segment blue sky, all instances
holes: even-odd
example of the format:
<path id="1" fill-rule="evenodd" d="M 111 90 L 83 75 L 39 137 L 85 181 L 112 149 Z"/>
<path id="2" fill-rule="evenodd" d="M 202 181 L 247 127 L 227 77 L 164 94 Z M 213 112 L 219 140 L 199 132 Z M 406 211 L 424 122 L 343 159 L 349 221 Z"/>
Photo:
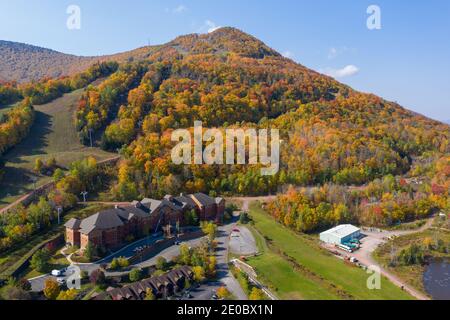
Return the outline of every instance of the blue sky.
<path id="1" fill-rule="evenodd" d="M 439 120 L 450 120 L 450 0 L 412 0 L 408 1 L 392 0 L 344 0 L 340 1 L 322 0 L 208 0 L 171 0 L 167 1 L 147 0 L 108 1 L 104 0 L 0 0 L 0 39 L 27 43 L 41 46 L 72 54 L 89 55 L 109 54 L 132 49 L 148 44 L 162 44 L 181 34 L 205 32 L 212 28 L 222 26 L 233 26 L 254 35 L 275 49 L 312 69 L 339 76 L 338 80 L 364 92 L 372 92 L 392 101 L 396 101 L 408 108 Z M 381 30 L 369 30 L 366 25 L 368 5 L 377 4 L 381 10 Z M 73 4 L 81 8 L 81 30 L 67 30 L 67 7 Z"/>

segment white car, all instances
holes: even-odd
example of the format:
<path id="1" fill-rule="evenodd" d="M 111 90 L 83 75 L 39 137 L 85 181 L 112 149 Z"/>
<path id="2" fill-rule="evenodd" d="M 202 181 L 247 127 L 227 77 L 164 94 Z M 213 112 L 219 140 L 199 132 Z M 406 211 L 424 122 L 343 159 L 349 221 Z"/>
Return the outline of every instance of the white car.
<path id="1" fill-rule="evenodd" d="M 58 277 L 62 276 L 62 271 L 58 270 L 53 270 L 51 273 L 52 276 Z"/>
<path id="2" fill-rule="evenodd" d="M 66 279 L 62 277 L 60 277 L 56 279 L 59 285 L 64 285 L 66 283 Z"/>

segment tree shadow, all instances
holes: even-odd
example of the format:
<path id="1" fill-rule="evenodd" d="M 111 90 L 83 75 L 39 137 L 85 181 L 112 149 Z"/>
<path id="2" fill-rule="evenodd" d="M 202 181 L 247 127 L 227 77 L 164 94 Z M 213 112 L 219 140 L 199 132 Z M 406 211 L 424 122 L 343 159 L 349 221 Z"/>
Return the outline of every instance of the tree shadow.
<path id="1" fill-rule="evenodd" d="M 0 205 L 5 205 L 10 203 L 1 200 L 1 199 L 27 193 L 33 190 L 27 188 L 26 186 L 32 183 L 31 177 L 33 176 L 33 173 L 23 168 L 19 168 L 7 166 L 4 169 L 4 175 L 0 183 L 0 201 Z"/>
<path id="2" fill-rule="evenodd" d="M 36 111 L 35 120 L 30 132 L 24 140 L 5 154 L 4 159 L 8 162 L 14 163 L 16 164 L 23 163 L 21 157 L 28 156 L 32 156 L 44 154 L 46 153 L 44 149 L 48 146 L 48 142 L 46 137 L 52 132 L 51 128 L 52 126 L 53 118 L 49 115 L 39 111 Z"/>
<path id="3" fill-rule="evenodd" d="M 5 199 L 3 198 L 24 194 L 33 191 L 26 187 L 33 183 L 32 182 L 31 178 L 36 175 L 29 169 L 21 167 L 17 167 L 17 165 L 21 165 L 27 162 L 23 157 L 42 155 L 46 154 L 45 147 L 48 147 L 47 135 L 52 132 L 51 128 L 53 119 L 50 115 L 36 110 L 34 123 L 26 138 L 20 143 L 8 151 L 3 157 L 6 166 L 3 169 L 4 174 L 0 182 L 0 199 Z M 7 202 L 0 200 L 0 205 L 8 204 Z M 30 169 L 33 164 L 30 164 Z"/>

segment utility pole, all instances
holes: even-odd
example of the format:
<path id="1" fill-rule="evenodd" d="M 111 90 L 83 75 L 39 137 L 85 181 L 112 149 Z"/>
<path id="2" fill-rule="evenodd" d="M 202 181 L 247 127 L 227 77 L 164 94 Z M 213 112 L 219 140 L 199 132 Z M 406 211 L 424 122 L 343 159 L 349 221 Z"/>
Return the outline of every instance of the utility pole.
<path id="1" fill-rule="evenodd" d="M 93 129 L 89 129 L 89 133 L 90 143 L 90 147 L 93 148 L 93 146 L 92 133 Z"/>
<path id="2" fill-rule="evenodd" d="M 38 199 L 37 198 L 36 189 L 37 189 L 36 185 L 37 179 L 36 177 L 31 177 L 31 181 L 33 182 L 33 186 L 34 190 L 33 194 L 34 196 L 34 200 Z"/>
<path id="3" fill-rule="evenodd" d="M 58 219 L 58 225 L 60 224 L 61 218 L 61 214 L 63 210 L 63 208 L 61 207 L 57 207 Z"/>

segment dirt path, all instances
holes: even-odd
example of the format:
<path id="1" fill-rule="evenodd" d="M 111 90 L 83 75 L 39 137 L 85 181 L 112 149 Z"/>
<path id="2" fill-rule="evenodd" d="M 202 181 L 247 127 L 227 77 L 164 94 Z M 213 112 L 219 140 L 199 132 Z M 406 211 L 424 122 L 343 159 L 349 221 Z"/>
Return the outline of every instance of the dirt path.
<path id="1" fill-rule="evenodd" d="M 249 211 L 250 203 L 253 202 L 257 201 L 262 202 L 268 202 L 276 200 L 277 196 L 276 195 L 270 196 L 250 197 L 236 197 L 228 198 L 233 201 L 237 201 L 242 202 L 242 211 L 247 212 Z"/>
<path id="2" fill-rule="evenodd" d="M 381 274 L 387 278 L 397 286 L 402 288 L 417 299 L 422 300 L 429 300 L 430 298 L 407 284 L 401 279 L 386 269 L 379 265 L 379 264 L 373 257 L 373 252 L 381 245 L 387 243 L 387 238 L 394 236 L 396 237 L 414 234 L 422 232 L 428 229 L 432 226 L 433 220 L 431 217 L 425 225 L 420 228 L 415 230 L 399 231 L 387 231 L 381 230 L 381 232 L 363 231 L 364 234 L 369 236 L 362 240 L 362 248 L 351 255 L 356 258 L 362 263 L 367 266 L 375 266 L 379 268 Z"/>

